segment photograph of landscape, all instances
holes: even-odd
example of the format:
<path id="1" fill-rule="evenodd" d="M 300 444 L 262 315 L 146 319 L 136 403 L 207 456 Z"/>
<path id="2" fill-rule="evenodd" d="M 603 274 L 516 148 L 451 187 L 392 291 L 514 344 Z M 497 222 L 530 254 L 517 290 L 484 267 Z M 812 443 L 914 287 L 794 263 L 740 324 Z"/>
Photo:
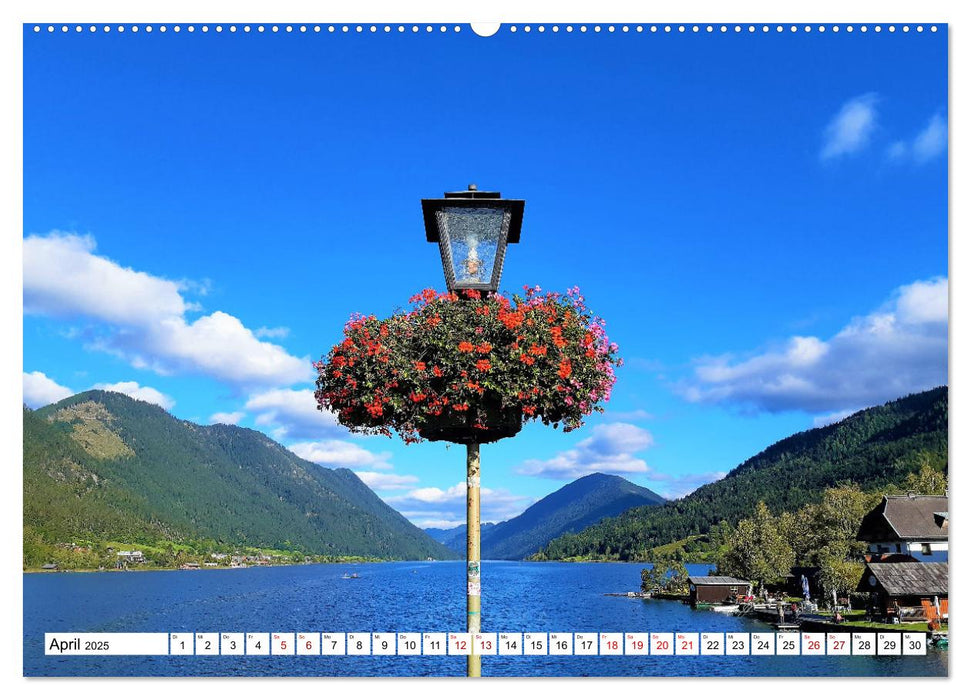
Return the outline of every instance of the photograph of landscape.
<path id="1" fill-rule="evenodd" d="M 23 675 L 29 677 L 581 677 L 948 677 L 948 348 L 948 25 L 789 25 L 507 24 L 477 33 L 469 24 L 24 24 L 23 29 Z M 921 651 L 784 654 L 785 634 L 901 634 Z M 49 634 L 165 633 L 165 654 L 63 654 Z M 710 633 L 753 644 L 742 653 L 631 653 L 652 633 Z M 411 634 L 467 632 L 501 646 L 467 654 L 408 653 Z M 583 634 L 600 635 L 600 654 L 581 654 Z M 369 652 L 353 653 L 350 633 L 366 635 Z M 780 641 L 772 653 L 757 653 L 767 632 Z M 339 635 L 342 652 L 327 653 L 328 634 Z M 251 652 L 263 633 L 273 652 Z M 610 654 L 615 633 L 628 651 Z"/>

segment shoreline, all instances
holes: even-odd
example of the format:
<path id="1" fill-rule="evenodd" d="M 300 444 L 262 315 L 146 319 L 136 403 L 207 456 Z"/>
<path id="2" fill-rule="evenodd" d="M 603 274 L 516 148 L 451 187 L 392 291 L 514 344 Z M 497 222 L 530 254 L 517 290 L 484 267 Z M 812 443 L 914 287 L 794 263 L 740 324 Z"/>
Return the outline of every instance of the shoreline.
<path id="1" fill-rule="evenodd" d="M 392 563 L 409 561 L 426 564 L 431 562 L 420 560 L 387 560 L 359 559 L 361 560 L 308 562 L 296 563 L 292 562 L 252 565 L 236 567 L 225 566 L 211 567 L 204 567 L 185 569 L 178 567 L 158 567 L 142 566 L 125 569 L 69 569 L 47 570 L 32 568 L 22 570 L 22 574 L 43 574 L 47 575 L 58 574 L 91 573 L 114 574 L 146 572 L 174 571 L 233 571 L 251 569 L 290 567 L 298 567 L 314 565 L 343 565 L 352 566 L 364 564 L 375 564 Z"/>

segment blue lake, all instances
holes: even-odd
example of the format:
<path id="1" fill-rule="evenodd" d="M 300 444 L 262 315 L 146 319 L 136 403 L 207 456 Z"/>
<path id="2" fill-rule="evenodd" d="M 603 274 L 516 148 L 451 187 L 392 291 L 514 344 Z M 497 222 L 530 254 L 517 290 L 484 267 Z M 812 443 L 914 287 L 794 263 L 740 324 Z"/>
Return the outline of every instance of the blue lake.
<path id="1" fill-rule="evenodd" d="M 358 565 L 314 565 L 226 570 L 49 574 L 24 574 L 24 674 L 37 676 L 465 676 L 465 657 L 358 657 L 211 657 L 47 657 L 43 648 L 44 632 L 452 632 L 465 630 L 465 562 L 402 562 Z M 764 623 L 706 611 L 693 611 L 682 603 L 604 596 L 639 589 L 641 564 L 483 563 L 482 628 L 491 632 L 634 632 L 771 631 Z M 948 674 L 948 653 L 931 649 L 926 657 L 710 657 L 573 656 L 483 657 L 484 676 L 943 676 Z M 689 572 L 703 574 L 708 567 L 691 565 Z M 358 579 L 341 579 L 348 572 L 360 574 Z"/>

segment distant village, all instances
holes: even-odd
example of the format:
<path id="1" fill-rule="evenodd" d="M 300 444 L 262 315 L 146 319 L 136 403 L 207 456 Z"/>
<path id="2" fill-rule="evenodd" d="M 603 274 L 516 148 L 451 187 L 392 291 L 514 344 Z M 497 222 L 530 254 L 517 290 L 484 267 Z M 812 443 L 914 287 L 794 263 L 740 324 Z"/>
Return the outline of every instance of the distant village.
<path id="1" fill-rule="evenodd" d="M 224 568 L 235 569 L 259 566 L 268 566 L 317 563 L 336 561 L 333 557 L 310 556 L 296 553 L 269 553 L 261 552 L 239 553 L 215 552 L 203 554 L 180 554 L 179 559 L 174 565 L 163 565 L 141 550 L 116 549 L 110 546 L 104 548 L 109 562 L 99 565 L 98 570 L 126 571 L 140 569 L 176 568 L 182 570 L 196 570 L 206 568 Z M 90 555 L 93 551 L 93 547 L 73 543 L 58 543 L 55 547 L 82 555 Z M 41 571 L 54 572 L 67 570 L 55 563 L 47 563 L 41 566 Z M 359 557 L 338 558 L 339 561 L 361 561 Z"/>

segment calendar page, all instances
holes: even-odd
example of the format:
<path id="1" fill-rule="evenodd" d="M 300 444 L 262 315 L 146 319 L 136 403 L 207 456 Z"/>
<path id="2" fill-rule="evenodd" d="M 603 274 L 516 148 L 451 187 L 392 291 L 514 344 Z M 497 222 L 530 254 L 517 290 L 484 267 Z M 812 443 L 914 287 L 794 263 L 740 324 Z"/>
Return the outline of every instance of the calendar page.
<path id="1" fill-rule="evenodd" d="M 948 249 L 949 25 L 910 7 L 910 22 L 804 22 L 659 21 L 403 22 L 399 10 L 368 22 L 338 21 L 317 9 L 301 20 L 263 6 L 263 21 L 110 21 L 41 14 L 23 20 L 23 677 L 748 677 L 945 677 L 949 676 Z"/>

